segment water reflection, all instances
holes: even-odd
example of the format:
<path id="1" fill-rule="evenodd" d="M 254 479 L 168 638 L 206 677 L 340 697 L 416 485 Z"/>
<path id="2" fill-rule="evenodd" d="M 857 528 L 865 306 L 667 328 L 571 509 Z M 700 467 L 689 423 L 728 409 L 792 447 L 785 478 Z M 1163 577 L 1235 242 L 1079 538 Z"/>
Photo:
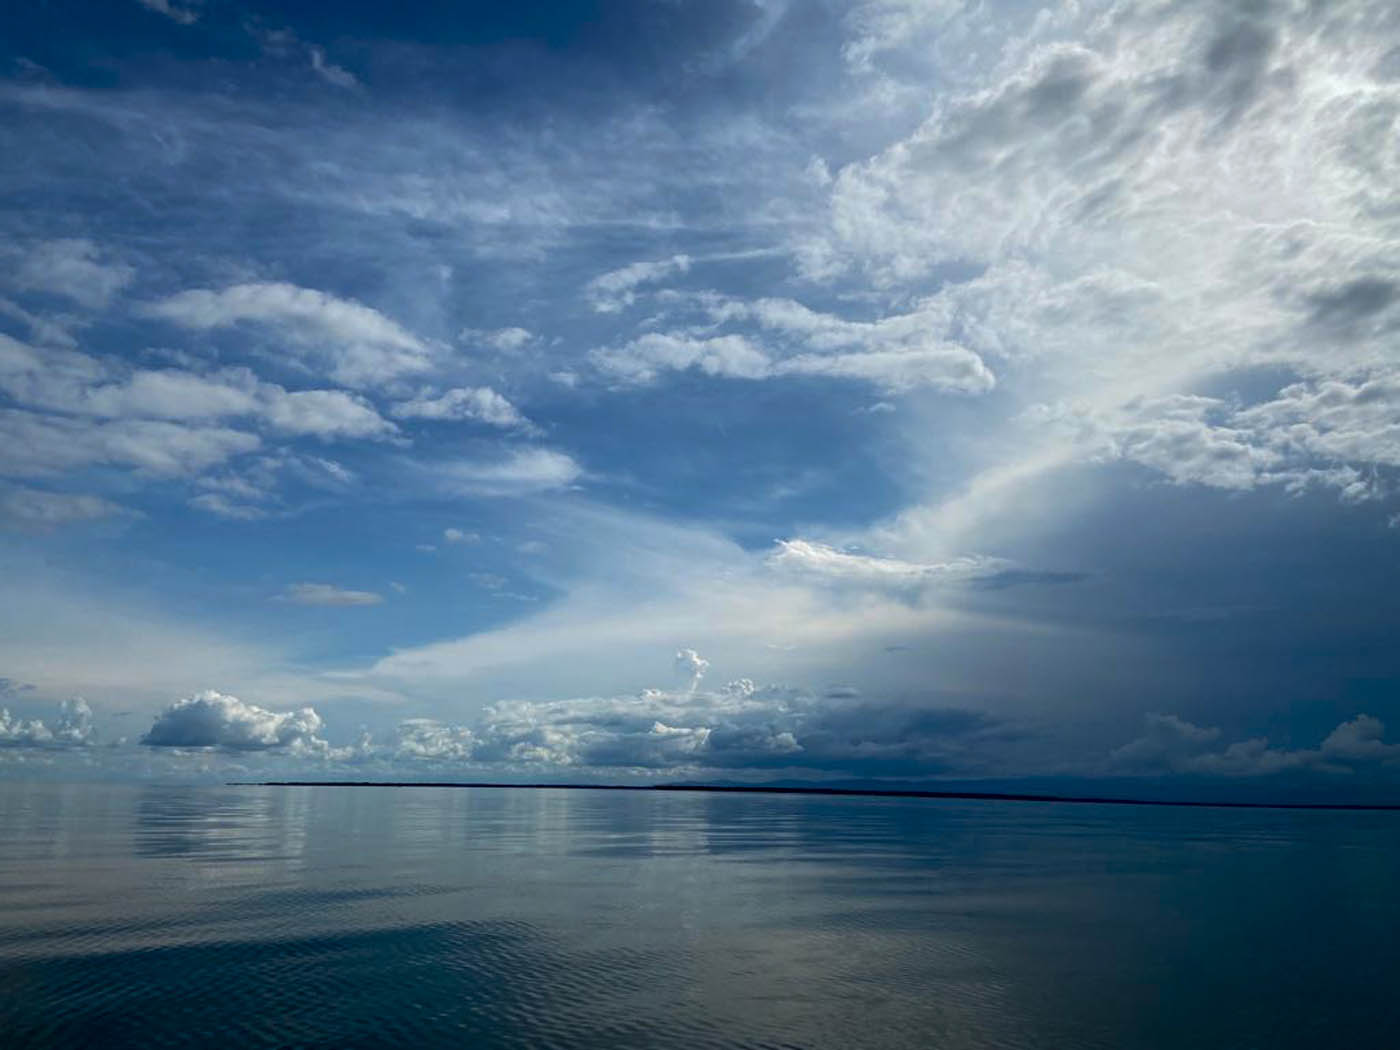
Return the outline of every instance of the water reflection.
<path id="1" fill-rule="evenodd" d="M 1102 1047 L 1358 1045 L 1395 1016 L 1389 992 L 1400 972 L 1392 951 L 1400 913 L 1391 889 L 1400 870 L 1396 815 L 1157 810 L 906 800 L 534 791 L 5 786 L 0 791 L 7 848 L 0 852 L 0 990 L 0 1028 L 25 1045 L 427 1045 L 520 1046 Z"/>

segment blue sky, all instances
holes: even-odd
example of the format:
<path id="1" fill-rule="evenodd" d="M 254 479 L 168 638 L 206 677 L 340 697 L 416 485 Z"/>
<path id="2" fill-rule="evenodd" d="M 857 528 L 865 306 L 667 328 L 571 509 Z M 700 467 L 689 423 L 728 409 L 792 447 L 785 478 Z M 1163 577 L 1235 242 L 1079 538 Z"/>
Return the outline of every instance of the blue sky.
<path id="1" fill-rule="evenodd" d="M 969 3 L 902 0 L 346 5 L 132 1 L 20 5 L 0 15 L 0 581 L 0 769 L 7 775 L 215 775 L 237 773 L 756 778 L 1161 778 L 1381 791 L 1400 770 L 1397 547 L 1400 537 L 1400 209 L 1396 209 L 1400 15 L 1386 2 Z"/>

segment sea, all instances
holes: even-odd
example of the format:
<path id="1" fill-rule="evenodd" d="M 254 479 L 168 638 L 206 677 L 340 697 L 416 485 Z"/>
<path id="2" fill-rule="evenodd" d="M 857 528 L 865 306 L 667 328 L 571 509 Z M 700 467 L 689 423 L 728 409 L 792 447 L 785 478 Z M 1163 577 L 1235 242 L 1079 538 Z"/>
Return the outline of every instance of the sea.
<path id="1" fill-rule="evenodd" d="M 1343 1048 L 1400 1046 L 1400 813 L 1179 808 L 921 799 L 502 789 L 255 787 L 2 783 L 0 787 L 0 1047 L 26 1047 L 897 1048 Z"/>

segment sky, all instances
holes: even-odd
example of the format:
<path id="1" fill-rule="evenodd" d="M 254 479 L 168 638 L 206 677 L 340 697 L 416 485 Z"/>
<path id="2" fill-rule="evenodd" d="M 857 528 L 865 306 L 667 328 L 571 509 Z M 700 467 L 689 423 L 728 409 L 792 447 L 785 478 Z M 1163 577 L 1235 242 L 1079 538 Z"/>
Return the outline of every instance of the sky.
<path id="1" fill-rule="evenodd" d="M 1400 793 L 1400 10 L 1385 0 L 1049 0 L 645 0 L 387 5 L 167 0 L 47 1 L 0 14 L 0 776 L 238 776 L 659 780 L 1116 781 L 1334 794 Z"/>

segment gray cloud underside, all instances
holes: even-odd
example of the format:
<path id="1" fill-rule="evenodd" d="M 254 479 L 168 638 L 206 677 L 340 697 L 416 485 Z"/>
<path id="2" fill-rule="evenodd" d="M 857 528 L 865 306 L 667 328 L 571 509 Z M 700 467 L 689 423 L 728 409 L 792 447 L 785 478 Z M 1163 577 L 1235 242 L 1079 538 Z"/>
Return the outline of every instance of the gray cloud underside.
<path id="1" fill-rule="evenodd" d="M 1366 713 L 1337 725 L 1315 749 L 1288 749 L 1272 747 L 1267 739 L 1259 737 L 1237 741 L 1221 748 L 1221 731 L 1214 727 L 1200 727 L 1173 715 L 1149 714 L 1146 718 L 1144 735 L 1112 751 L 1112 764 L 1121 771 L 1139 773 L 1178 773 L 1248 777 L 1299 771 L 1350 772 L 1358 768 L 1400 768 L 1400 743 L 1385 743 L 1385 724 Z"/>

